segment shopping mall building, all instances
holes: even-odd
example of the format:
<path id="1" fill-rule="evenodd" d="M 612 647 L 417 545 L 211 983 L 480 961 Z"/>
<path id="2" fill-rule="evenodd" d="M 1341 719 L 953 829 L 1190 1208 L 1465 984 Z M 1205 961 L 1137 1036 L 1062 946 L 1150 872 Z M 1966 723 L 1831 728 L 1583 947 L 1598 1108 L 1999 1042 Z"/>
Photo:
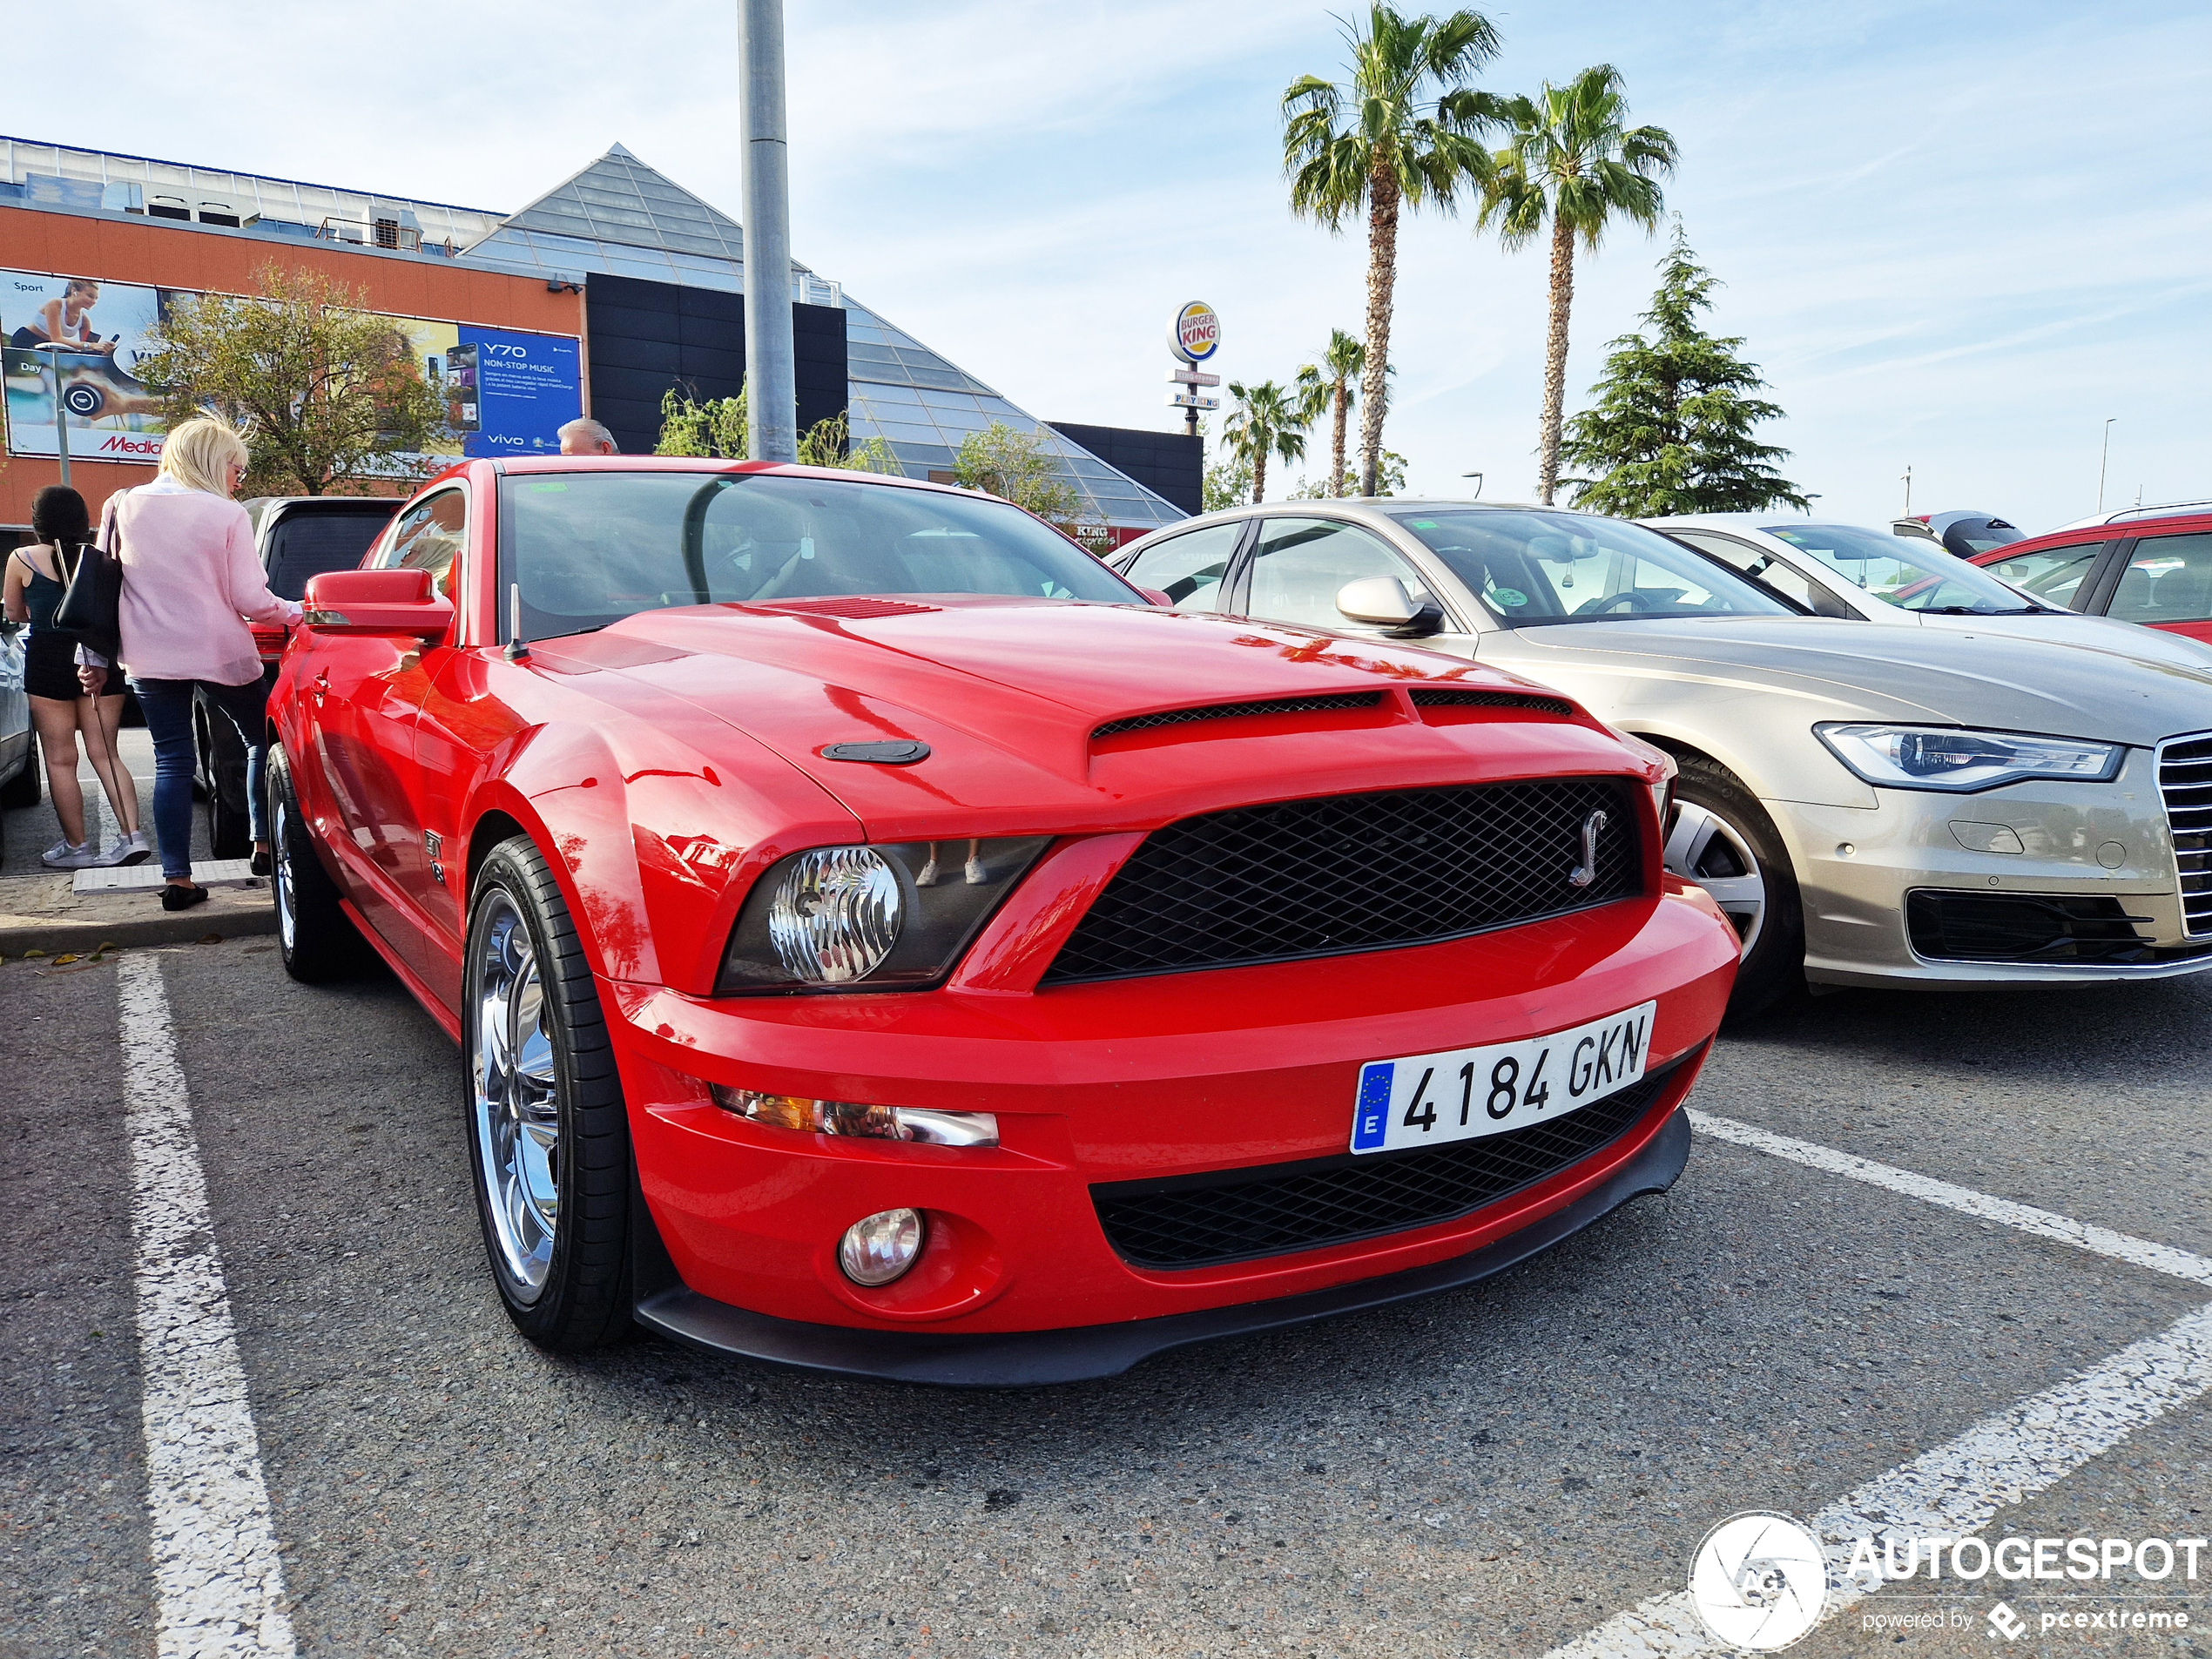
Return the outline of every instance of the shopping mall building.
<path id="1" fill-rule="evenodd" d="M 559 425 L 585 412 L 609 426 L 626 453 L 652 450 L 664 395 L 673 386 L 703 399 L 734 395 L 743 381 L 745 282 L 740 226 L 618 145 L 536 201 L 510 214 L 0 137 L 0 359 L 4 358 L 9 462 L 0 472 L 0 535 L 26 525 L 36 490 L 58 478 L 58 442 L 65 435 L 75 482 L 96 510 L 111 492 L 149 479 L 162 429 L 150 394 L 130 372 L 179 295 L 254 293 L 257 273 L 273 263 L 337 278 L 411 338 L 428 376 L 446 394 L 450 430 L 427 457 L 551 453 Z M 845 412 L 854 443 L 881 437 L 907 475 L 948 481 L 961 441 L 996 421 L 1042 436 L 1082 501 L 1082 517 L 1123 542 L 1200 508 L 1198 442 L 1177 433 L 1043 423 L 813 272 L 794 265 L 791 276 L 801 426 Z"/>

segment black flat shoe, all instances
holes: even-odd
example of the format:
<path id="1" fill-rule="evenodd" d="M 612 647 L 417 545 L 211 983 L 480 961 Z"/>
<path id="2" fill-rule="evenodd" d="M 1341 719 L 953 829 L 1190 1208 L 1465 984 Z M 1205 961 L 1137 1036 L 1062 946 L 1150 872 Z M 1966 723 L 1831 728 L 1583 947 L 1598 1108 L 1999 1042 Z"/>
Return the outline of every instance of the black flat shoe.
<path id="1" fill-rule="evenodd" d="M 255 852 L 251 855 L 249 862 L 249 873 L 255 876 L 268 876 L 273 871 L 273 858 L 271 853 L 266 852 Z"/>
<path id="2" fill-rule="evenodd" d="M 207 889 L 197 884 L 182 887 L 166 884 L 163 889 L 161 902 L 165 911 L 181 912 L 207 900 L 209 895 Z"/>

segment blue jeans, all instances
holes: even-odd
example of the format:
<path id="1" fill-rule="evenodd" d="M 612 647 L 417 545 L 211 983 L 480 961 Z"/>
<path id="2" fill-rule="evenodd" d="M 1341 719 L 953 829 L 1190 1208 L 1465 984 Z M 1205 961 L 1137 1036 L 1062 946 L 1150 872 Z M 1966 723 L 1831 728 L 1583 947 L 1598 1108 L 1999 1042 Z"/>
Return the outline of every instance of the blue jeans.
<path id="1" fill-rule="evenodd" d="M 192 705 L 196 687 L 218 718 L 227 718 L 238 732 L 247 758 L 246 779 L 252 839 L 258 842 L 266 839 L 264 785 L 266 690 L 260 678 L 239 686 L 201 681 L 133 678 L 129 682 L 138 700 L 154 749 L 156 772 L 153 797 L 153 819 L 165 878 L 188 879 L 191 873 L 192 780 L 196 767 Z"/>

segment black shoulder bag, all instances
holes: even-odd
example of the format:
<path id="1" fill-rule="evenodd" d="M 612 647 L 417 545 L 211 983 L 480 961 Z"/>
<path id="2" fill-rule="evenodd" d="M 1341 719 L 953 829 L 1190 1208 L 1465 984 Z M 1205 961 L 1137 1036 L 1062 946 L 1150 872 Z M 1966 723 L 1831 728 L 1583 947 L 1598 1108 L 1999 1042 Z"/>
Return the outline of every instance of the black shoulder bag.
<path id="1" fill-rule="evenodd" d="M 123 580 L 114 500 L 111 499 L 105 511 L 98 540 L 80 548 L 73 566 L 65 566 L 66 590 L 55 615 L 54 631 L 73 637 L 79 644 L 104 658 L 114 671 L 119 657 L 119 601 Z"/>

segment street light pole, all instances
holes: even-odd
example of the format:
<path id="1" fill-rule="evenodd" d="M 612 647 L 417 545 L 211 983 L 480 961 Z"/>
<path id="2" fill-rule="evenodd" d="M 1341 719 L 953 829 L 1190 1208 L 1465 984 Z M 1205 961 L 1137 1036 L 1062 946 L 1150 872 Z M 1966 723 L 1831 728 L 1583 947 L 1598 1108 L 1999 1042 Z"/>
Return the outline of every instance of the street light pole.
<path id="1" fill-rule="evenodd" d="M 1912 467 L 1908 464 L 1902 476 L 1905 490 L 1905 502 L 1903 516 L 1909 518 L 1911 515 L 1911 505 Z"/>
<path id="2" fill-rule="evenodd" d="M 790 235 L 783 8 L 780 0 L 739 0 L 739 113 L 745 144 L 740 164 L 746 296 L 745 341 L 749 452 L 753 459 L 786 462 L 797 460 L 797 421 Z"/>
<path id="3" fill-rule="evenodd" d="M 2116 421 L 2116 417 L 2110 417 L 2104 423 L 2101 449 L 2100 476 L 2097 498 L 2097 511 L 2101 514 L 2105 493 L 2110 427 Z"/>
<path id="4" fill-rule="evenodd" d="M 49 347 L 54 381 L 54 408 L 60 484 L 69 488 L 71 482 L 71 462 L 66 430 L 67 410 L 64 402 L 59 345 Z"/>

